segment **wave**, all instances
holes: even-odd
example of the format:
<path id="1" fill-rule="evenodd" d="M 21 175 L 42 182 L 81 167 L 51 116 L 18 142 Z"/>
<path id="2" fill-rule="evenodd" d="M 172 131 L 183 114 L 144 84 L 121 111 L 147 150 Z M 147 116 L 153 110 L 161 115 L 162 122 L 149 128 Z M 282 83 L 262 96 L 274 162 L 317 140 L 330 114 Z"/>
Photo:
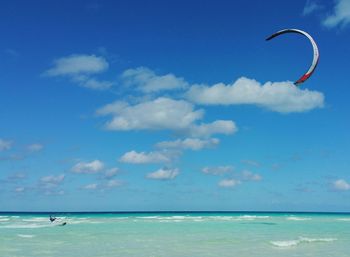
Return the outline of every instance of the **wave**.
<path id="1" fill-rule="evenodd" d="M 18 237 L 25 238 L 31 238 L 35 237 L 35 235 L 29 234 L 17 234 Z"/>
<path id="2" fill-rule="evenodd" d="M 0 228 L 14 228 L 12 229 L 22 228 L 27 229 L 38 228 L 51 227 L 56 225 L 50 224 L 35 224 L 31 223 L 27 224 L 21 223 L 19 224 L 11 224 L 0 226 Z"/>
<path id="3" fill-rule="evenodd" d="M 242 215 L 244 216 L 240 216 L 235 219 L 238 220 L 249 220 L 264 219 L 268 219 L 271 217 L 269 216 L 252 215 Z"/>
<path id="4" fill-rule="evenodd" d="M 27 222 L 46 222 L 50 220 L 47 218 L 31 218 L 29 219 L 22 219 L 22 221 Z"/>
<path id="5" fill-rule="evenodd" d="M 290 217 L 285 218 L 288 220 L 295 221 L 302 221 L 311 220 L 311 218 L 307 218 L 299 217 L 292 216 Z"/>
<path id="6" fill-rule="evenodd" d="M 332 242 L 338 240 L 335 238 L 313 238 L 303 237 L 299 237 L 299 239 L 293 240 L 275 241 L 270 241 L 271 244 L 275 246 L 283 248 L 287 248 L 291 247 L 296 246 L 302 243 L 308 243 L 327 242 Z"/>
<path id="7" fill-rule="evenodd" d="M 336 220 L 341 221 L 350 221 L 350 218 L 339 218 Z"/>
<path id="8" fill-rule="evenodd" d="M 145 216 L 135 217 L 133 220 L 134 222 L 142 220 L 142 221 L 155 222 L 153 221 L 160 222 L 178 222 L 185 221 L 183 222 L 190 221 L 196 222 L 211 221 L 252 221 L 272 218 L 269 216 L 255 215 L 251 215 L 229 216 L 193 216 L 175 215 L 173 216 Z"/>

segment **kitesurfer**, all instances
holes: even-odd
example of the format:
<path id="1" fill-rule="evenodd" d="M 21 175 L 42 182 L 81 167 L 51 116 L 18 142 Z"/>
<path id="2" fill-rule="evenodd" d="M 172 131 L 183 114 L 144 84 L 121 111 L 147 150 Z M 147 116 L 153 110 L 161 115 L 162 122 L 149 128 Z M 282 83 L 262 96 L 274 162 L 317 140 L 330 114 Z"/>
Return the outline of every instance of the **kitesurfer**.
<path id="1" fill-rule="evenodd" d="M 53 218 L 50 214 L 50 218 L 49 218 L 51 222 L 55 221 L 56 219 L 54 216 Z"/>

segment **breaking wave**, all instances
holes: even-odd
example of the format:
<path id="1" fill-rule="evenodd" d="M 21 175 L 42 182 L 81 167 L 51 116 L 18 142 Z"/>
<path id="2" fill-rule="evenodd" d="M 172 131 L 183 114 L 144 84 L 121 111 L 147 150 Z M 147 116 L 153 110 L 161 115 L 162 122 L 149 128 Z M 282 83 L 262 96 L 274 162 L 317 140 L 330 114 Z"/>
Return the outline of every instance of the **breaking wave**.
<path id="1" fill-rule="evenodd" d="M 277 247 L 283 248 L 287 248 L 291 247 L 296 246 L 302 243 L 317 243 L 328 242 L 332 242 L 338 240 L 335 238 L 314 238 L 302 237 L 297 238 L 299 239 L 293 240 L 274 241 L 270 241 L 271 244 Z"/>

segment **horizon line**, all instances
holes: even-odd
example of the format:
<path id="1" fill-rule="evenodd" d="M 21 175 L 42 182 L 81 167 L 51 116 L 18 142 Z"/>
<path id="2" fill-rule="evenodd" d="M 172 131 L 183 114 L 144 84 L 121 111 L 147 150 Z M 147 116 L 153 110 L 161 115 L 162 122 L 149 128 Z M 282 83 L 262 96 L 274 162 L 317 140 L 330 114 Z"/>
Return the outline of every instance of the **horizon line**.
<path id="1" fill-rule="evenodd" d="M 22 213 L 25 214 L 53 214 L 51 213 L 62 214 L 66 213 L 73 214 L 85 214 L 89 213 L 94 214 L 136 214 L 141 213 L 139 214 L 156 213 L 213 213 L 273 213 L 280 214 L 284 213 L 289 214 L 287 213 L 294 214 L 350 214 L 350 211 L 266 211 L 268 210 L 262 211 L 253 211 L 243 210 L 239 211 L 235 210 L 180 210 L 182 211 L 176 210 L 159 210 L 147 211 L 142 211 L 0 211 L 0 214 Z"/>

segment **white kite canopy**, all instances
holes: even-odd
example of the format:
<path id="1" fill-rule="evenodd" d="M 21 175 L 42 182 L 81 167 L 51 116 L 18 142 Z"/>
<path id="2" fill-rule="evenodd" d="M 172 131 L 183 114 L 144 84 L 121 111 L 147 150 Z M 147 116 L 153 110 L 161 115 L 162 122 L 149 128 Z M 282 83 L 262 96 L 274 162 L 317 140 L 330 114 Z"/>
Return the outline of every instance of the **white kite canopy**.
<path id="1" fill-rule="evenodd" d="M 272 39 L 282 34 L 289 33 L 297 33 L 306 36 L 310 41 L 312 45 L 313 49 L 313 60 L 311 65 L 307 72 L 298 79 L 294 84 L 298 86 L 302 83 L 304 82 L 311 76 L 315 69 L 318 63 L 319 59 L 319 51 L 316 43 L 312 37 L 306 32 L 298 29 L 283 29 L 273 34 L 266 39 L 267 41 Z"/>

